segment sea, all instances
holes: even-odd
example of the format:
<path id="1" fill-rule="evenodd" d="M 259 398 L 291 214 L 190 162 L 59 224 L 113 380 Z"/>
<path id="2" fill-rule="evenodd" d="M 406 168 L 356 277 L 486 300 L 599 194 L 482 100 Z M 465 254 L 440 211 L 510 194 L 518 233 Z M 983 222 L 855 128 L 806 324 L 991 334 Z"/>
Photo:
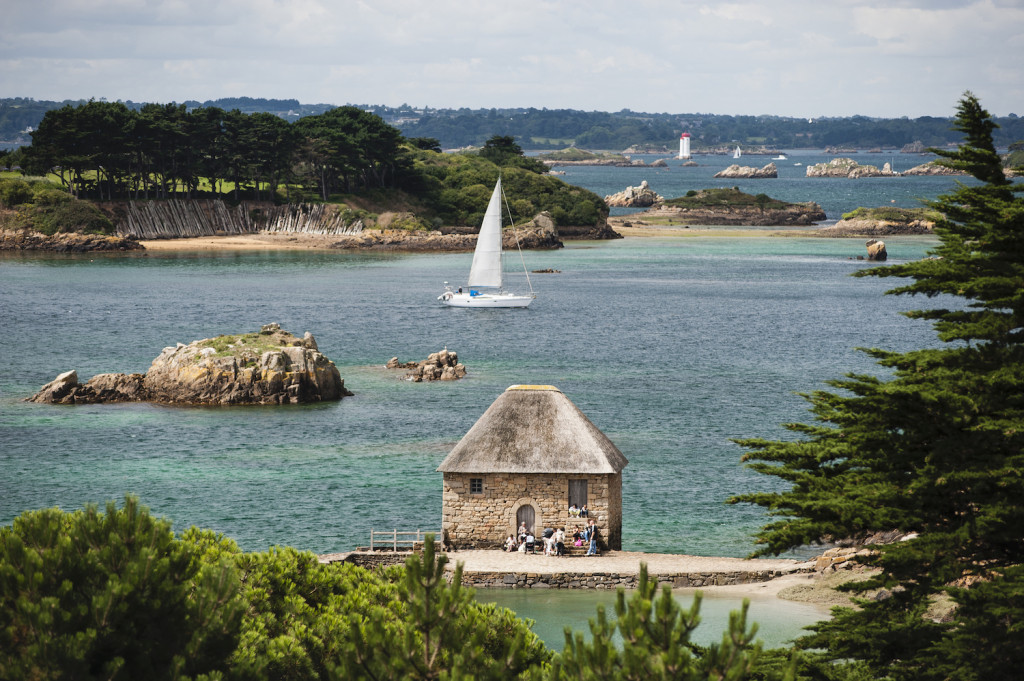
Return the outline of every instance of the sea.
<path id="1" fill-rule="evenodd" d="M 811 420 L 804 395 L 849 372 L 885 375 L 859 347 L 902 351 L 938 344 L 929 323 L 903 317 L 904 310 L 956 303 L 885 295 L 898 281 L 850 276 L 868 266 L 864 240 L 769 236 L 671 236 L 567 243 L 563 250 L 524 252 L 526 268 L 555 273 L 509 274 L 511 289 L 534 288 L 538 297 L 527 310 L 445 308 L 436 301 L 445 281 L 462 284 L 472 255 L 295 251 L 0 255 L 0 345 L 5 366 L 0 375 L 0 526 L 27 510 L 51 507 L 72 510 L 133 495 L 180 530 L 194 525 L 222 532 L 250 552 L 282 544 L 321 554 L 368 545 L 371 530 L 438 530 L 441 516 L 441 461 L 502 391 L 512 384 L 554 384 L 612 439 L 630 462 L 623 472 L 623 550 L 745 557 L 757 548 L 753 536 L 768 520 L 761 508 L 725 503 L 731 495 L 779 489 L 779 482 L 746 469 L 736 438 L 789 438 L 783 423 Z M 300 336 L 309 330 L 355 394 L 336 403 L 277 407 L 172 407 L 147 404 L 52 406 L 23 401 L 58 374 L 74 368 L 82 381 L 100 372 L 144 372 L 164 347 L 227 333 L 253 332 L 271 321 Z M 836 180 L 803 177 L 806 165 L 831 158 L 820 152 L 789 150 L 776 180 L 720 181 L 711 175 L 733 162 L 762 166 L 769 157 L 695 157 L 697 168 L 666 157 L 669 168 L 568 167 L 561 179 L 605 195 L 645 181 L 666 198 L 704 187 L 731 186 L 791 201 L 817 201 L 832 221 L 858 206 L 913 206 L 956 187 L 956 178 L 919 177 Z M 558 648 L 563 625 L 586 629 L 581 613 L 609 594 L 573 595 L 515 595 L 514 609 L 548 628 L 544 638 Z M 469 373 L 456 382 L 411 383 L 384 365 L 392 357 L 415 361 L 443 348 L 456 352 Z M 931 237 L 885 238 L 892 264 L 924 258 L 937 242 Z M 858 154 L 860 163 L 895 162 L 897 171 L 927 161 L 927 156 Z M 798 622 L 780 641 L 826 613 L 774 616 L 766 605 L 764 622 Z"/>

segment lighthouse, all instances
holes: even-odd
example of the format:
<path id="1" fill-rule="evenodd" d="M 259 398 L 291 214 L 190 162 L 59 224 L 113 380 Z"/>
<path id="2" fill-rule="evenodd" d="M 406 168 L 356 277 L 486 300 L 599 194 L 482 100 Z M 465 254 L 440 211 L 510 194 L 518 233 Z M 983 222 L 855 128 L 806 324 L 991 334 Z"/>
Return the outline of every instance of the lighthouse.
<path id="1" fill-rule="evenodd" d="M 688 159 L 691 157 L 690 150 L 690 133 L 683 132 L 680 137 L 679 159 Z"/>

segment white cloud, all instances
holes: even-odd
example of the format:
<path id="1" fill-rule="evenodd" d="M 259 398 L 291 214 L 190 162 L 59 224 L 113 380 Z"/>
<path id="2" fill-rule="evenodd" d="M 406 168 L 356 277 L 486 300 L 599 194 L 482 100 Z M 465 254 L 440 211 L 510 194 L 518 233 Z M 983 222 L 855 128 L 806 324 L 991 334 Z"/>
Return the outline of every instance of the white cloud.
<path id="1" fill-rule="evenodd" d="M 165 101 L 244 95 L 295 98 L 305 102 L 368 103 L 485 107 L 498 106 L 798 115 L 949 115 L 963 89 L 973 89 L 993 113 L 1023 112 L 1024 69 L 1018 56 L 1024 43 L 1024 8 L 1014 0 L 793 0 L 775 3 L 641 0 L 637 2 L 526 0 L 518 3 L 391 0 L 220 0 L 52 0 L 38 7 L 23 0 L 12 0 L 0 28 L 0 78 L 5 96 L 28 96 L 43 99 L 96 98 Z"/>

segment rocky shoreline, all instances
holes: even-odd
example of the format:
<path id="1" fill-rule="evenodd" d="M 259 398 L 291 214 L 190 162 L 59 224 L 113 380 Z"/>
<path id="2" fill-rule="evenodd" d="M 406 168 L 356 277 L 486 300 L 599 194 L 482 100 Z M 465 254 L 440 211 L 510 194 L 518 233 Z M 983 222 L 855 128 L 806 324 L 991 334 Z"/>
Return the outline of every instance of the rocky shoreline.
<path id="1" fill-rule="evenodd" d="M 31 252 L 40 251 L 61 253 L 109 252 L 141 251 L 145 248 L 133 237 L 117 236 L 97 234 L 85 234 L 73 232 L 61 232 L 51 235 L 29 230 L 0 230 L 0 251 L 16 251 Z"/>
<path id="2" fill-rule="evenodd" d="M 809 226 L 827 218 L 824 212 L 816 203 L 794 204 L 781 208 L 768 208 L 762 209 L 756 206 L 683 207 L 662 205 L 631 215 L 624 226 L 643 225 L 649 221 L 659 224 L 710 225 L 733 226 Z"/>
<path id="3" fill-rule="evenodd" d="M 347 390 L 335 364 L 319 352 L 314 338 L 308 331 L 301 340 L 275 324 L 264 325 L 258 333 L 217 337 L 164 348 L 145 374 L 106 373 L 97 375 L 82 385 L 75 370 L 62 373 L 26 401 L 51 404 L 88 404 L 118 402 L 148 402 L 181 405 L 289 404 L 339 400 L 353 394 Z"/>

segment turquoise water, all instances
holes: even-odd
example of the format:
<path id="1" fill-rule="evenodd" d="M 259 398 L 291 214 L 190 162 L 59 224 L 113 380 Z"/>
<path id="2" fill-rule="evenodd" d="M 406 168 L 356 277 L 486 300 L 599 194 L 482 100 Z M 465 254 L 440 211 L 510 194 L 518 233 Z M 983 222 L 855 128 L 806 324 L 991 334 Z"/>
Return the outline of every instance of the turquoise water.
<path id="1" fill-rule="evenodd" d="M 441 476 L 434 469 L 502 390 L 514 383 L 554 383 L 612 438 L 630 461 L 623 474 L 623 549 L 744 557 L 754 548 L 750 536 L 766 520 L 759 509 L 724 504 L 729 495 L 771 488 L 774 482 L 745 470 L 731 437 L 784 437 L 780 424 L 809 416 L 800 393 L 848 371 L 871 372 L 879 368 L 853 348 L 860 346 L 905 350 L 935 342 L 928 323 L 909 321 L 898 313 L 924 302 L 881 295 L 896 282 L 848 276 L 867 264 L 852 258 L 864 253 L 864 241 L 766 238 L 633 239 L 571 244 L 564 250 L 526 253 L 529 269 L 556 268 L 562 273 L 531 277 L 539 298 L 527 310 L 471 310 L 442 307 L 435 301 L 444 280 L 459 281 L 468 270 L 471 254 L 383 255 L 316 252 L 0 257 L 0 316 L 5 367 L 0 378 L 0 524 L 25 510 L 53 506 L 71 509 L 133 493 L 180 529 L 193 524 L 223 532 L 249 551 L 285 544 L 318 552 L 342 551 L 368 543 L 370 529 L 436 529 L 440 524 Z M 293 407 L 177 408 L 140 404 L 69 407 L 26 404 L 22 400 L 62 371 L 75 368 L 83 380 L 101 371 L 143 372 L 164 346 L 228 332 L 251 331 L 270 321 L 296 333 L 313 332 L 322 351 L 336 362 L 354 396 L 332 404 Z M 412 384 L 382 366 L 391 356 L 418 360 L 443 347 L 456 350 L 470 373 L 452 383 Z M 893 262 L 923 257 L 931 241 L 886 239 Z"/>
<path id="2" fill-rule="evenodd" d="M 604 606 L 608 620 L 615 621 L 615 591 L 570 590 L 480 589 L 476 591 L 479 602 L 492 602 L 515 611 L 520 617 L 535 621 L 533 631 L 554 651 L 563 651 L 565 644 L 565 627 L 590 637 L 589 621 L 596 620 L 597 605 Z M 767 648 L 780 647 L 804 633 L 803 628 L 829 616 L 829 609 L 824 606 L 781 600 L 773 596 L 753 594 L 747 597 L 750 602 L 746 624 L 758 623 L 756 637 Z M 721 642 L 723 633 L 728 629 L 730 612 L 741 610 L 743 598 L 704 588 L 700 612 L 701 623 L 691 636 L 694 643 L 705 646 Z M 680 606 L 689 611 L 696 589 L 677 589 L 672 592 Z"/>

